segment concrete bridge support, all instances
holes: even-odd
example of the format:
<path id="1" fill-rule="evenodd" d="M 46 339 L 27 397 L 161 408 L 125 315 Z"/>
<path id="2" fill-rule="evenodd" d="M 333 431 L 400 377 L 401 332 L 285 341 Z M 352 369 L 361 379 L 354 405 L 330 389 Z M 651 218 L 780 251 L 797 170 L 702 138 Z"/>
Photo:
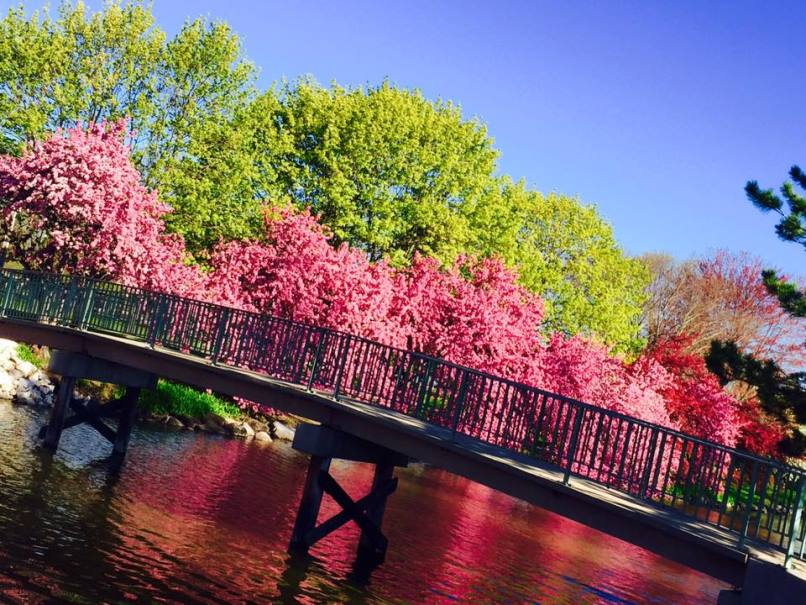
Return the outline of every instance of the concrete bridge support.
<path id="1" fill-rule="evenodd" d="M 355 568 L 365 570 L 370 569 L 383 562 L 389 542 L 381 531 L 382 521 L 387 499 L 397 488 L 397 480 L 393 475 L 395 466 L 405 467 L 408 463 L 407 457 L 372 443 L 327 426 L 301 424 L 296 431 L 292 447 L 311 456 L 300 504 L 289 547 L 290 552 L 297 554 L 306 554 L 311 546 L 349 521 L 356 523 L 361 529 Z M 329 472 L 331 462 L 333 458 L 375 464 L 371 493 L 357 500 L 353 500 Z M 338 503 L 342 511 L 317 525 L 323 495 L 328 494 Z"/>
<path id="2" fill-rule="evenodd" d="M 806 603 L 806 575 L 800 569 L 795 573 L 776 564 L 755 560 L 749 560 L 743 586 L 739 589 L 722 591 L 719 595 L 717 605 L 790 605 Z"/>
<path id="3" fill-rule="evenodd" d="M 157 380 L 155 375 L 79 353 L 54 351 L 49 362 L 49 371 L 62 376 L 48 423 L 39 431 L 45 448 L 56 452 L 63 431 L 81 424 L 87 424 L 92 427 L 112 444 L 112 460 L 121 463 L 125 457 L 134 420 L 141 388 L 155 388 Z M 102 405 L 95 402 L 86 404 L 74 397 L 75 384 L 81 378 L 125 386 L 125 395 Z M 117 418 L 117 427 L 113 430 L 103 418 Z M 73 412 L 67 417 L 68 408 Z"/>

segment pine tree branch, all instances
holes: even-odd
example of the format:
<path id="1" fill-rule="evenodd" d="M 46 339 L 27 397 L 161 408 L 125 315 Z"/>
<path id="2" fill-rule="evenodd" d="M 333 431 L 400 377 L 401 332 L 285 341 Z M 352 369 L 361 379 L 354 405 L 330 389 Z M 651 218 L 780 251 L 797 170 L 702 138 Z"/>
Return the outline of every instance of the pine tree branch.
<path id="1" fill-rule="evenodd" d="M 772 189 L 762 190 L 756 180 L 746 182 L 745 191 L 749 200 L 757 207 L 764 212 L 775 211 L 782 215 L 784 214 L 781 210 L 783 203 L 781 199 L 776 195 Z"/>
<path id="2" fill-rule="evenodd" d="M 764 285 L 771 294 L 777 297 L 781 305 L 787 312 L 796 317 L 806 317 L 806 295 L 793 284 L 778 277 L 775 271 L 769 270 L 764 270 L 762 274 Z"/>

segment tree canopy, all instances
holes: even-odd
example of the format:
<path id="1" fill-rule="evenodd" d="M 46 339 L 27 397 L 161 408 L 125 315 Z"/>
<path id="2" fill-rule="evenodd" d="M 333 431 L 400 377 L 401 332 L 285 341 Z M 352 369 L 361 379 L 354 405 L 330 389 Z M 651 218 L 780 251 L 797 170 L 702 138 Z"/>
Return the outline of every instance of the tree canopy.
<path id="1" fill-rule="evenodd" d="M 760 452 L 774 451 L 780 431 L 772 431 L 773 439 L 750 441 L 746 435 L 771 434 L 706 371 L 702 357 L 684 353 L 675 343 L 658 344 L 631 361 L 611 355 L 606 346 L 578 335 L 570 336 L 545 329 L 543 300 L 523 286 L 500 258 L 459 257 L 452 265 L 440 265 L 437 259 L 416 255 L 410 265 L 396 267 L 383 260 L 371 261 L 365 250 L 343 242 L 333 246 L 331 231 L 307 210 L 284 207 L 267 212 L 263 222 L 264 238 L 219 242 L 211 252 L 209 271 L 189 259 L 180 235 L 166 233 L 164 219 L 171 214 L 154 193 L 142 185 L 123 140 L 127 123 L 121 121 L 58 132 L 43 142 L 27 146 L 23 155 L 0 157 L 0 193 L 6 200 L 0 232 L 5 244 L 30 268 L 90 275 L 327 326 L 445 358 L 673 428 L 681 428 L 728 445 L 744 444 Z M 499 390 L 491 402 L 495 412 L 486 422 L 495 423 L 513 419 L 505 394 Z M 604 429 L 617 439 L 617 426 Z"/>
<path id="2" fill-rule="evenodd" d="M 364 89 L 323 88 L 308 81 L 301 81 L 296 86 L 284 88 L 280 119 L 292 142 L 295 162 L 285 162 L 281 177 L 284 193 L 297 204 L 308 208 L 332 229 L 337 242 L 346 242 L 367 252 L 372 261 L 388 255 L 394 264 L 409 261 L 417 252 L 449 261 L 462 251 L 467 235 L 467 225 L 463 213 L 464 205 L 479 196 L 491 183 L 497 155 L 484 125 L 476 120 L 463 120 L 459 108 L 447 102 L 426 100 L 418 91 L 403 90 L 386 83 Z"/>
<path id="3" fill-rule="evenodd" d="M 599 339 L 604 343 L 623 351 L 636 351 L 640 343 L 640 317 L 650 274 L 642 262 L 625 254 L 616 240 L 612 228 L 598 213 L 595 207 L 581 203 L 579 199 L 554 193 L 546 195 L 526 189 L 522 183 L 514 184 L 505 179 L 502 184 L 469 209 L 472 248 L 489 255 L 498 255 L 519 272 L 521 283 L 544 298 L 546 306 L 546 322 L 549 328 L 568 335 L 579 334 Z"/>
<path id="4" fill-rule="evenodd" d="M 644 261 L 651 268 L 652 280 L 643 318 L 649 347 L 663 341 L 688 336 L 687 352 L 704 355 L 709 351 L 713 340 L 733 341 L 744 351 L 763 359 L 773 359 L 777 363 L 786 367 L 799 367 L 806 358 L 803 344 L 806 339 L 806 321 L 792 316 L 782 309 L 777 298 L 765 288 L 761 275 L 762 261 L 750 255 L 719 250 L 714 253 L 682 262 L 675 262 L 671 257 L 655 254 L 645 256 Z"/>

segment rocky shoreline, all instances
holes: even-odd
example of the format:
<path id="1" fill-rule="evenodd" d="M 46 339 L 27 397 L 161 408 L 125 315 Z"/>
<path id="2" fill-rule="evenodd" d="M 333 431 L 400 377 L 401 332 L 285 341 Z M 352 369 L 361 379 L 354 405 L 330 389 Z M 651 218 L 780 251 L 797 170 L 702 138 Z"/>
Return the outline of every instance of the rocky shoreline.
<path id="1" fill-rule="evenodd" d="M 258 442 L 270 442 L 276 439 L 292 441 L 294 436 L 294 430 L 282 422 L 276 419 L 262 420 L 255 418 L 247 418 L 243 420 L 224 417 L 209 413 L 204 419 L 191 418 L 181 415 L 155 414 L 144 412 L 139 415 L 142 422 L 161 425 L 171 429 L 207 432 L 233 438 L 252 439 Z"/>
<path id="2" fill-rule="evenodd" d="M 8 400 L 22 405 L 41 406 L 51 406 L 53 401 L 54 386 L 49 376 L 32 363 L 19 357 L 17 350 L 18 343 L 10 340 L 0 339 L 0 400 Z"/>
<path id="3" fill-rule="evenodd" d="M 159 424 L 174 430 L 198 431 L 262 443 L 269 443 L 275 439 L 291 441 L 294 436 L 294 430 L 278 419 L 248 417 L 241 419 L 229 418 L 210 413 L 202 419 L 173 415 L 152 414 L 142 410 L 138 419 L 149 424 Z M 52 406 L 55 387 L 49 374 L 29 361 L 21 358 L 18 351 L 18 343 L 10 340 L 0 339 L 0 401 L 9 401 L 15 404 L 36 407 L 48 407 Z M 87 402 L 91 401 L 92 397 L 79 394 L 80 398 Z"/>

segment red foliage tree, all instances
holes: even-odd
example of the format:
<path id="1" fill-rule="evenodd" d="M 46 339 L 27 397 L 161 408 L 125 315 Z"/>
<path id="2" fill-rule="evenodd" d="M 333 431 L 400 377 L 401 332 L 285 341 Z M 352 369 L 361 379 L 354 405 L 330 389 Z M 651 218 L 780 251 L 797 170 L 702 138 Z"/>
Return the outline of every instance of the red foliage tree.
<path id="1" fill-rule="evenodd" d="M 216 292 L 221 302 L 241 308 L 344 331 L 394 344 L 404 345 L 391 312 L 395 286 L 393 271 L 385 262 L 371 263 L 363 253 L 344 244 L 334 249 L 322 225 L 306 211 L 298 212 L 284 209 L 267 214 L 265 242 L 235 241 L 218 245 L 212 256 L 213 271 L 209 277 L 210 289 Z"/>
<path id="2" fill-rule="evenodd" d="M 333 248 L 323 227 L 307 212 L 284 210 L 268 215 L 265 242 L 232 242 L 220 245 L 211 257 L 215 270 L 208 278 L 226 302 L 239 307 L 339 329 L 552 390 L 667 426 L 676 426 L 665 409 L 656 381 L 668 378 L 658 364 L 645 363 L 640 372 L 608 354 L 607 348 L 580 338 L 546 337 L 539 328 L 543 317 L 543 301 L 517 284 L 517 276 L 496 259 L 460 258 L 453 267 L 441 268 L 434 259 L 417 257 L 410 268 L 394 269 L 382 262 L 373 264 L 362 253 L 344 246 Z"/>
<path id="3" fill-rule="evenodd" d="M 393 311 L 401 332 L 407 337 L 407 348 L 488 372 L 512 378 L 520 378 L 526 374 L 532 358 L 542 349 L 540 327 L 543 317 L 543 303 L 538 297 L 517 284 L 517 276 L 496 259 L 459 258 L 453 267 L 442 270 L 434 259 L 417 257 L 409 269 L 400 271 L 396 277 L 397 285 Z"/>
<path id="4" fill-rule="evenodd" d="M 754 397 L 739 401 L 723 390 L 715 376 L 709 372 L 702 357 L 689 351 L 691 338 L 680 337 L 659 343 L 647 351 L 636 364 L 645 363 L 647 359 L 657 361 L 672 375 L 673 380 L 660 390 L 673 419 L 679 423 L 683 431 L 728 445 L 736 445 L 759 454 L 774 455 L 778 453 L 778 445 L 786 434 L 785 427 L 763 413 Z"/>

